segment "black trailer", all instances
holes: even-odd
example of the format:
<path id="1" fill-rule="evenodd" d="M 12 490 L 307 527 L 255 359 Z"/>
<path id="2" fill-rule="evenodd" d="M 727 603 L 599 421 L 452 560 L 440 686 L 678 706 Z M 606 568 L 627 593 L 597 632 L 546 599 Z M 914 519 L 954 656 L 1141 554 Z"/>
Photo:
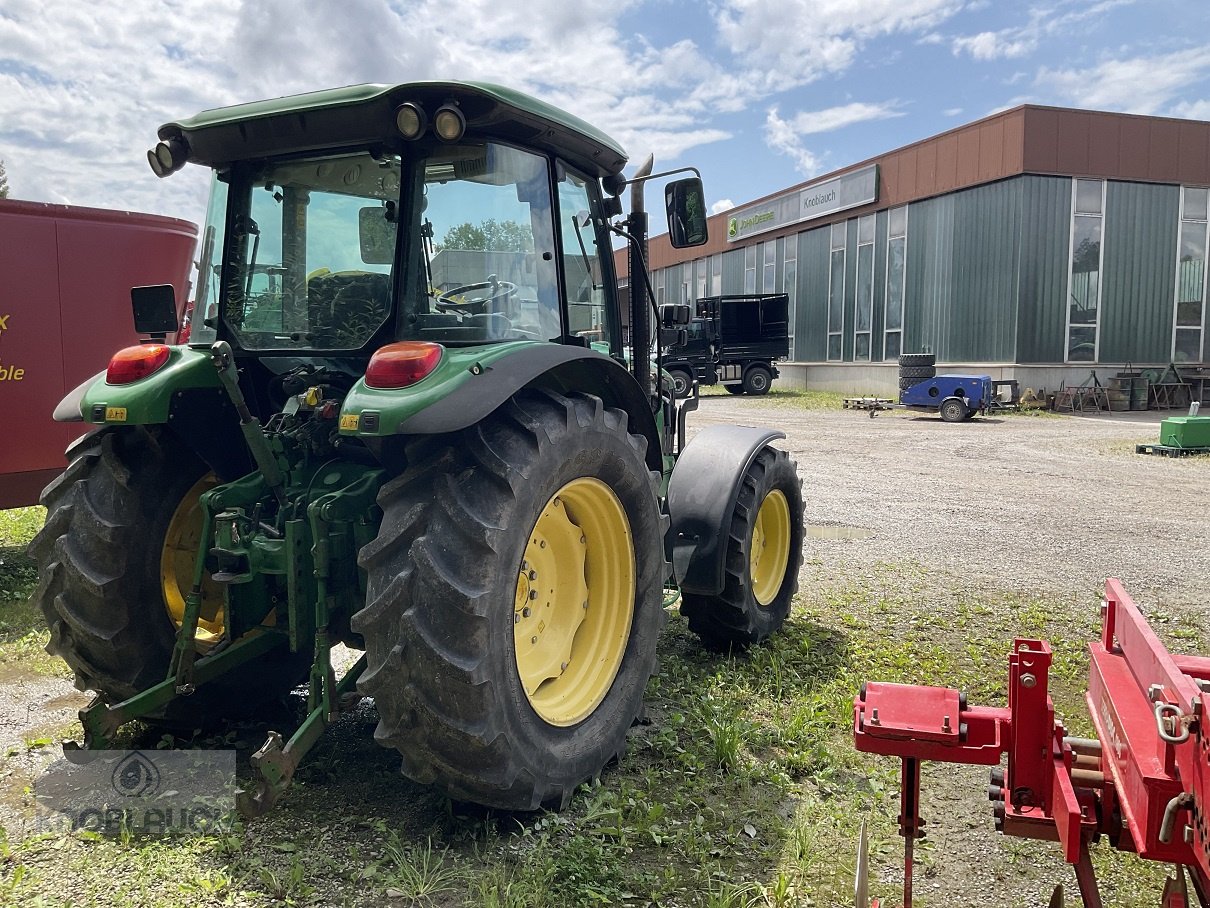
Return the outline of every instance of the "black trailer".
<path id="1" fill-rule="evenodd" d="M 779 373 L 775 363 L 789 356 L 788 317 L 788 296 L 784 294 L 765 295 L 728 295 L 702 298 L 696 302 L 696 315 L 690 322 L 686 344 L 673 346 L 665 354 L 663 365 L 672 377 L 678 397 L 685 397 L 691 393 L 694 378 L 702 385 L 721 383 L 732 393 L 765 394 Z"/>

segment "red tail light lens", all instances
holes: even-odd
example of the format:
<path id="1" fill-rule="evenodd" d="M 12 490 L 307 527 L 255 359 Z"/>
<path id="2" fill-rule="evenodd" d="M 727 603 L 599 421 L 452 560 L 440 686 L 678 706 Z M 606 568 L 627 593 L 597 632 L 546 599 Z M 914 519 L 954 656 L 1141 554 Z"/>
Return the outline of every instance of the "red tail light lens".
<path id="1" fill-rule="evenodd" d="M 434 343 L 414 341 L 403 341 L 382 346 L 373 354 L 366 370 L 365 381 L 367 386 L 379 389 L 397 389 L 415 384 L 432 372 L 440 362 L 443 352 L 443 346 Z"/>
<path id="2" fill-rule="evenodd" d="M 163 344 L 144 344 L 123 349 L 112 357 L 106 372 L 106 383 L 110 385 L 123 385 L 139 380 L 157 371 L 168 361 L 170 348 Z"/>

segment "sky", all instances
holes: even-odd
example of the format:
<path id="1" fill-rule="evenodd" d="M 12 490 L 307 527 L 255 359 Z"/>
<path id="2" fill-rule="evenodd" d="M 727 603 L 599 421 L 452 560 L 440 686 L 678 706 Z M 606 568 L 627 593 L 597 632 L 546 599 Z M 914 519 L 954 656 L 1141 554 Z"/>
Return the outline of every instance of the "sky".
<path id="1" fill-rule="evenodd" d="M 530 92 L 599 126 L 628 149 L 632 169 L 651 153 L 659 170 L 692 165 L 701 169 L 711 209 L 718 212 L 1017 105 L 1028 103 L 1210 120 L 1210 1 L 1199 0 L 705 0 L 259 0 L 0 0 L 0 152 L 13 198 L 156 213 L 203 221 L 209 174 L 193 165 L 162 181 L 152 174 L 145 159 L 160 124 L 215 107 L 348 84 L 441 78 L 491 81 Z"/>

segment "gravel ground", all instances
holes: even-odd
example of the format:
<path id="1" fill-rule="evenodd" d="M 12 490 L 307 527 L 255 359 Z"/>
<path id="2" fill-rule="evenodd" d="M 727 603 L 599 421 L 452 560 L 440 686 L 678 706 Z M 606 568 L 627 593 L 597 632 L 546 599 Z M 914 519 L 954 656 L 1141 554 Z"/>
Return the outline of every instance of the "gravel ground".
<path id="1" fill-rule="evenodd" d="M 1106 577 L 1118 576 L 1138 603 L 1206 613 L 1210 587 L 1210 458 L 1172 458 L 1134 454 L 1134 443 L 1158 441 L 1160 415 L 1034 417 L 1013 415 L 948 425 L 933 417 L 893 411 L 871 418 L 861 411 L 801 410 L 750 398 L 703 398 L 691 427 L 720 423 L 747 423 L 780 428 L 788 438 L 779 444 L 794 455 L 803 478 L 808 520 L 819 536 L 825 527 L 850 527 L 870 531 L 864 538 L 812 539 L 808 554 L 838 572 L 878 561 L 910 561 L 964 575 L 973 587 L 1081 595 L 1102 588 Z"/>

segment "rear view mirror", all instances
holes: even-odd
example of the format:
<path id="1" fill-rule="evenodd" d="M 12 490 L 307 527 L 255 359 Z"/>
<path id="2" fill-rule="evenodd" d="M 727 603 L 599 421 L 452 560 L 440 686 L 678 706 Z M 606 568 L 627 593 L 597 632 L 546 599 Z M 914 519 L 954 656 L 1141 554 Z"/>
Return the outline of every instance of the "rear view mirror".
<path id="1" fill-rule="evenodd" d="M 131 291 L 131 298 L 134 322 L 136 333 L 154 336 L 162 336 L 178 330 L 177 314 L 174 287 L 169 284 L 135 287 Z"/>
<path id="2" fill-rule="evenodd" d="M 389 202 L 386 206 L 370 206 L 359 209 L 359 235 L 361 259 L 365 264 L 391 264 L 394 258 L 396 230 L 394 204 Z"/>
<path id="3" fill-rule="evenodd" d="M 688 326 L 691 318 L 690 307 L 685 304 L 665 304 L 660 307 L 660 317 L 663 328 L 674 328 Z"/>
<path id="4" fill-rule="evenodd" d="M 690 177 L 669 183 L 665 188 L 665 197 L 670 241 L 673 248 L 683 248 L 701 245 L 708 241 L 707 221 L 703 186 L 700 178 Z"/>

